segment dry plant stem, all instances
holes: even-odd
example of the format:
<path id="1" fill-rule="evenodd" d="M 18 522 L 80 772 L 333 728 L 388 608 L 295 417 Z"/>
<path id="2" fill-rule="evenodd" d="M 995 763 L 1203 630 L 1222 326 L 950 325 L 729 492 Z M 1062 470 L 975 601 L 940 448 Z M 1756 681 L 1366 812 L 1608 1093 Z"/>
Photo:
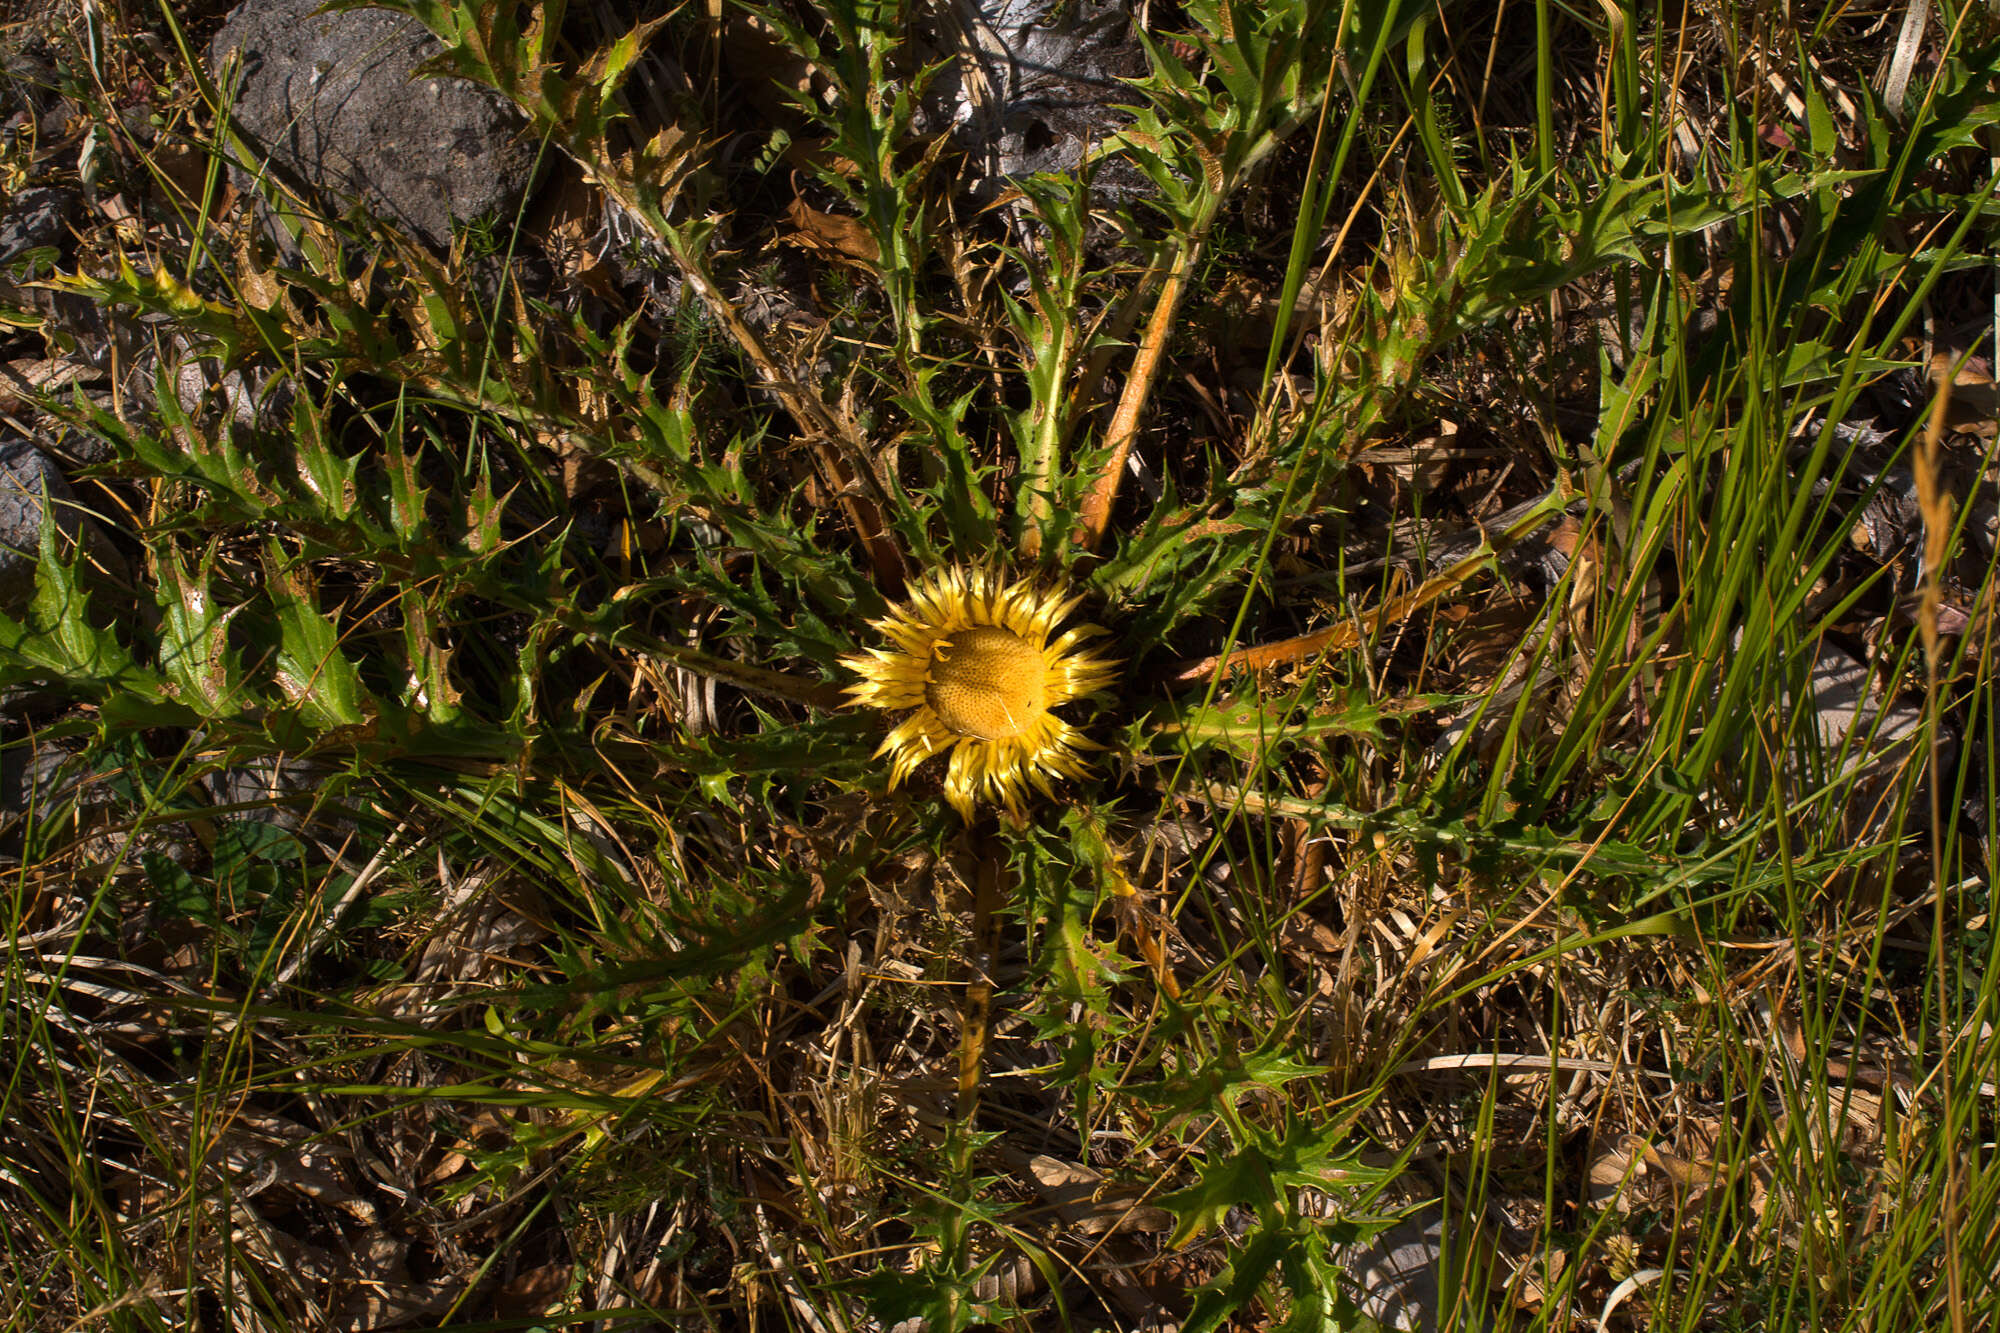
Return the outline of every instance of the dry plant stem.
<path id="1" fill-rule="evenodd" d="M 281 985 L 289 984 L 304 964 L 315 955 L 349 908 L 377 879 L 410 826 L 409 821 L 400 821 L 334 903 L 320 914 L 296 950 L 292 951 L 278 969 L 274 980 Z"/>
<path id="2" fill-rule="evenodd" d="M 847 698 L 839 687 L 812 679 L 756 667 L 689 648 L 664 642 L 646 642 L 638 651 L 667 661 L 698 676 L 719 681 L 746 691 L 818 708 L 835 709 L 844 706 Z M 612 645 L 633 648 L 630 642 L 620 644 L 618 635 L 606 635 L 583 622 L 564 618 L 570 627 L 587 636 Z"/>
<path id="3" fill-rule="evenodd" d="M 758 1241 L 768 1266 L 766 1271 L 776 1277 L 786 1296 L 789 1305 L 809 1333 L 845 1333 L 849 1326 L 832 1306 L 825 1307 L 834 1322 L 830 1325 L 819 1317 L 794 1268 L 782 1252 L 768 1217 L 764 1203 L 760 1197 L 753 1203 L 753 1214 L 756 1224 Z"/>
<path id="4" fill-rule="evenodd" d="M 1002 850 L 988 820 L 968 832 L 967 844 L 977 863 L 973 917 L 970 940 L 969 975 L 963 1011 L 957 1086 L 959 1119 L 969 1128 L 976 1113 L 978 1092 L 991 1015 L 993 961 L 997 953 L 996 927 L 1004 860 Z"/>
<path id="5" fill-rule="evenodd" d="M 869 556 L 877 588 L 890 600 L 900 598 L 906 590 L 907 568 L 900 549 L 885 522 L 882 509 L 875 501 L 856 492 L 857 476 L 872 477 L 872 470 L 850 466 L 844 454 L 824 437 L 817 437 L 812 442 L 816 459 Z"/>
<path id="6" fill-rule="evenodd" d="M 1169 998 L 1178 1000 L 1181 995 L 1180 985 L 1169 964 L 1162 945 L 1148 918 L 1148 910 L 1135 885 L 1122 876 L 1114 883 L 1115 913 L 1123 928 L 1131 937 L 1142 958 L 1152 970 L 1157 985 Z"/>
<path id="7" fill-rule="evenodd" d="M 1204 222 L 1188 237 L 1164 283 L 1105 438 L 1110 450 L 1103 468 L 1084 503 L 1076 538 L 1086 552 L 1094 552 L 1102 541 L 1143 411 L 1165 354 L 1177 308 L 1202 249 L 1206 226 Z"/>
<path id="8" fill-rule="evenodd" d="M 1059 396 L 1060 410 L 1053 411 L 1040 434 L 1040 449 L 1030 473 L 1037 494 L 1045 497 L 1053 493 L 1055 476 L 1075 425 L 1094 404 L 1092 386 L 1103 382 L 1117 347 L 1128 337 L 1144 308 L 1145 300 L 1163 279 L 1168 265 L 1157 261 L 1149 266 L 1136 284 L 1109 310 L 1100 314 L 1082 339 L 1065 332 L 1065 342 L 1070 346 L 1092 346 L 1102 329 L 1107 339 L 1086 357 L 1080 372 L 1071 376 L 1068 392 Z M 1035 560 L 1041 553 L 1043 534 L 1037 522 L 1054 517 L 1054 507 L 1044 499 L 1035 509 L 1040 518 L 1024 527 L 1020 549 L 1024 559 Z"/>
<path id="9" fill-rule="evenodd" d="M 1911 78 L 1920 49 L 1930 7 L 1929 0 L 1908 0 L 1883 87 L 1883 101 L 1891 117 L 1900 120 L 1905 119 L 1904 109 Z"/>
<path id="10" fill-rule="evenodd" d="M 1923 574 L 1917 618 L 1925 655 L 1927 704 L 1930 712 L 1929 781 L 1931 858 L 1933 878 L 1932 919 L 1938 1032 L 1942 1043 L 1937 1060 L 1942 1111 L 1943 1198 L 1941 1215 L 1948 1309 L 1953 1333 L 1964 1333 L 1963 1277 L 1959 1249 L 1959 1155 L 1951 1141 L 1954 1125 L 1952 1057 L 1956 1040 L 1949 1007 L 1950 985 L 1947 951 L 1942 821 L 1943 787 L 1939 677 L 1940 638 L 1938 628 L 1941 569 L 1947 555 L 1952 524 L 1951 503 L 1941 484 L 1939 450 L 1956 370 L 1948 356 L 1939 355 L 1932 362 L 1936 393 L 1926 427 L 1915 449 L 1913 470 L 1925 532 Z"/>
<path id="11" fill-rule="evenodd" d="M 1326 629 L 1287 640 L 1207 657 L 1184 665 L 1170 678 L 1177 683 L 1205 682 L 1225 666 L 1249 673 L 1310 658 L 1326 652 L 1347 651 L 1388 626 L 1400 623 L 1416 611 L 1458 589 L 1502 551 L 1520 541 L 1558 514 L 1571 498 L 1566 484 L 1560 484 L 1507 529 L 1484 539 L 1476 549 L 1412 591 L 1393 598 L 1376 609 Z"/>
<path id="12" fill-rule="evenodd" d="M 677 651 L 671 644 L 655 650 L 689 672 L 727 683 L 747 691 L 825 709 L 841 708 L 846 702 L 844 693 L 836 686 L 784 673 L 767 670 L 713 657 L 691 649 Z"/>
<path id="13" fill-rule="evenodd" d="M 616 202 L 666 249 L 711 316 L 728 332 L 762 381 L 801 427 L 819 466 L 868 553 L 879 589 L 892 600 L 904 592 L 906 562 L 883 518 L 888 498 L 854 424 L 786 370 L 739 314 L 734 304 L 722 291 L 685 234 L 666 219 L 690 153 L 677 164 L 671 179 L 635 182 L 585 148 L 557 136 L 556 145 L 607 198 Z M 508 94 L 532 121 L 541 109 L 517 90 Z M 665 20 L 653 19 L 632 38 L 643 47 L 644 37 Z M 191 64 L 197 64 L 176 24 L 176 36 Z M 210 95 L 207 100 L 220 111 L 220 97 Z"/>
<path id="14" fill-rule="evenodd" d="M 711 316 L 728 332 L 762 381 L 801 427 L 822 470 L 869 555 L 878 586 L 886 597 L 899 597 L 904 589 L 906 562 L 882 517 L 886 497 L 853 424 L 788 372 L 741 317 L 682 233 L 665 220 L 664 210 L 674 191 L 669 187 L 658 201 L 641 200 L 616 173 L 565 144 L 564 151 L 592 183 L 639 221 L 664 246 Z"/>
<path id="15" fill-rule="evenodd" d="M 863 446 L 849 421 L 786 372 L 743 319 L 700 262 L 673 232 L 660 237 L 712 316 L 726 328 L 762 379 L 804 429 L 819 466 L 868 553 L 878 588 L 890 599 L 903 595 L 907 564 L 884 520 L 881 487 Z"/>

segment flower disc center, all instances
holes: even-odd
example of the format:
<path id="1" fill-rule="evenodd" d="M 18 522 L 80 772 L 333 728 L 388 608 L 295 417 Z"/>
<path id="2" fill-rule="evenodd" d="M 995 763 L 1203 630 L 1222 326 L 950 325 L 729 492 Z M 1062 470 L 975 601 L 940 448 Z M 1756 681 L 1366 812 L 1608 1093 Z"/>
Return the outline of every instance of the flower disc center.
<path id="1" fill-rule="evenodd" d="M 1028 729 L 1046 708 L 1044 652 L 1010 631 L 995 626 L 978 626 L 956 631 L 934 645 L 927 675 L 926 700 L 946 727 L 957 734 L 990 741 L 1014 738 Z"/>

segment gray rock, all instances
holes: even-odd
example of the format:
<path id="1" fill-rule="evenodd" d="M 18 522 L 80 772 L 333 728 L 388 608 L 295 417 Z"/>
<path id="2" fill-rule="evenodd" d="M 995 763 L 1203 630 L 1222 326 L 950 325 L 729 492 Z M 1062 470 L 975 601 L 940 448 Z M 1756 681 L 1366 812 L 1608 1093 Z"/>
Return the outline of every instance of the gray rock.
<path id="1" fill-rule="evenodd" d="M 127 358 L 143 337 L 143 330 L 154 316 L 134 317 L 125 312 L 101 305 L 86 294 L 37 286 L 16 288 L 0 275 L 0 288 L 11 302 L 42 317 L 42 333 L 62 356 L 104 374 Z"/>
<path id="2" fill-rule="evenodd" d="M 101 466 L 117 460 L 117 449 L 106 437 L 94 431 L 47 419 L 41 423 L 43 447 L 60 463 L 68 468 Z M 112 410 L 108 395 L 94 395 L 105 410 Z"/>
<path id="3" fill-rule="evenodd" d="M 59 80 L 52 49 L 45 33 L 31 27 L 10 22 L 0 34 L 0 114 L 10 118 L 25 114 L 31 123 L 20 128 L 32 128 L 33 119 L 60 105 L 63 100 L 57 91 Z"/>
<path id="4" fill-rule="evenodd" d="M 31 824 L 55 830 L 65 850 L 86 867 L 114 866 L 136 871 L 144 855 L 157 854 L 176 864 L 190 864 L 199 845 L 191 827 L 183 820 L 121 822 L 135 812 L 121 807 L 114 785 L 98 780 L 97 770 L 88 756 L 22 738 L 0 747 L 0 855 L 19 855 Z"/>
<path id="5" fill-rule="evenodd" d="M 0 745 L 0 858 L 15 862 L 24 849 L 26 833 L 31 824 L 44 824 L 61 817 L 63 811 L 76 805 L 87 770 L 75 757 L 50 744 L 36 744 L 26 735 L 13 735 Z"/>
<path id="6" fill-rule="evenodd" d="M 243 429 L 281 432 L 290 428 L 296 392 L 293 380 L 267 367 L 223 371 L 217 359 L 186 356 L 184 349 L 175 349 L 181 353 L 172 367 L 175 395 L 181 409 L 197 420 L 218 426 L 223 420 Z"/>
<path id="7" fill-rule="evenodd" d="M 31 746 L 25 739 L 0 749 L 0 809 L 12 814 L 46 819 L 76 800 L 89 773 L 88 765 L 78 757 L 52 745 Z"/>
<path id="8" fill-rule="evenodd" d="M 174 330 L 126 358 L 122 392 L 126 420 L 138 422 L 143 429 L 163 429 L 158 422 L 163 364 L 165 386 L 172 399 L 205 438 L 232 427 L 265 434 L 291 431 L 297 387 L 289 374 L 263 364 L 225 370 L 219 357 L 205 354 L 206 342 Z"/>
<path id="9" fill-rule="evenodd" d="M 940 27 L 957 38 L 951 61 L 931 87 L 932 105 L 948 114 L 961 143 L 980 165 L 987 184 L 1038 172 L 1065 172 L 1080 166 L 1087 151 L 1130 122 L 1130 115 L 1114 107 L 1142 100 L 1122 79 L 1146 72 L 1144 51 L 1132 34 L 1132 6 L 1125 0 L 961 0 L 950 8 L 954 21 Z M 1099 188 L 1129 195 L 1143 180 L 1127 167 L 1121 174 L 1115 164 L 1098 182 Z"/>
<path id="10" fill-rule="evenodd" d="M 275 165 L 308 189 L 337 200 L 357 197 L 372 212 L 415 232 L 439 247 L 449 245 L 453 224 L 511 217 L 533 182 L 535 147 L 522 136 L 520 115 L 497 94 L 460 79 L 432 77 L 411 80 L 414 69 L 442 48 L 428 32 L 407 16 L 374 9 L 320 14 L 321 0 L 250 0 L 233 11 L 210 47 L 212 69 L 220 82 L 231 53 L 240 53 L 235 110 L 239 126 Z"/>
<path id="11" fill-rule="evenodd" d="M 18 437 L 0 437 L 0 608 L 16 608 L 32 600 L 43 526 L 53 504 L 58 530 L 74 540 L 78 527 L 78 514 L 71 502 L 71 489 L 53 462 L 29 442 Z"/>
<path id="12" fill-rule="evenodd" d="M 1434 1204 L 1386 1229 L 1367 1244 L 1349 1249 L 1339 1256 L 1355 1283 L 1360 1309 L 1383 1329 L 1409 1333 L 1431 1333 L 1441 1327 L 1440 1317 L 1448 1311 L 1445 1292 L 1456 1288 L 1456 1280 L 1443 1268 L 1449 1257 L 1462 1267 L 1471 1237 L 1470 1227 L 1446 1237 L 1444 1213 Z M 1453 1328 L 1476 1330 L 1487 1325 L 1475 1315 L 1470 1322 L 1454 1322 Z"/>
<path id="13" fill-rule="evenodd" d="M 282 754 L 250 757 L 242 764 L 205 774 L 199 780 L 211 799 L 219 806 L 234 807 L 226 818 L 256 820 L 294 831 L 304 828 L 303 812 L 311 806 L 310 794 L 330 776 L 325 764 L 292 759 Z"/>
<path id="14" fill-rule="evenodd" d="M 1973 512 L 1969 524 L 1981 553 L 1990 560 L 2000 549 L 2000 490 L 1989 483 L 1980 485 L 1968 503 Z"/>
<path id="15" fill-rule="evenodd" d="M 75 191 L 58 187 L 41 187 L 21 191 L 7 204 L 4 218 L 0 218 L 0 263 L 6 263 L 34 248 L 51 247 L 62 251 L 69 236 L 68 226 L 82 216 L 82 197 Z"/>

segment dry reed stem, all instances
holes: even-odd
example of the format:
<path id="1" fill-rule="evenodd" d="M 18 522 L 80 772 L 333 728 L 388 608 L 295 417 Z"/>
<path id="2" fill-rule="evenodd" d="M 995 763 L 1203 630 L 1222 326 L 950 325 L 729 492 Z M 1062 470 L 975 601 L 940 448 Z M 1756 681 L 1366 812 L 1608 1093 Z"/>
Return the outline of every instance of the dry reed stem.
<path id="1" fill-rule="evenodd" d="M 1173 319 L 1203 245 L 1200 236 L 1193 236 L 1185 243 L 1164 283 L 1105 438 L 1110 451 L 1094 485 L 1086 497 L 1075 538 L 1085 551 L 1095 552 L 1104 536 L 1141 418 L 1170 340 Z"/>
<path id="2" fill-rule="evenodd" d="M 1952 504 L 1942 485 L 1940 452 L 1955 375 L 1951 357 L 1937 353 L 1930 364 L 1937 391 L 1924 430 L 1913 451 L 1913 471 L 1924 528 L 1925 545 L 1917 619 L 1925 654 L 1927 705 L 1931 709 L 1929 779 L 1934 965 L 1941 1045 L 1938 1064 L 1943 1133 L 1949 1138 L 1954 1121 L 1951 1061 L 1956 1039 L 1943 1035 L 1950 1023 L 1951 970 L 1947 959 L 1942 817 L 1944 803 L 1939 708 L 1940 636 L 1938 626 L 1943 561 L 1947 558 L 1952 524 Z M 1965 1333 L 1963 1277 L 1958 1243 L 1959 1173 L 1958 1153 L 1945 1150 L 1943 1157 L 1942 1225 L 1947 1305 L 1953 1333 Z"/>
<path id="3" fill-rule="evenodd" d="M 958 1111 L 965 1123 L 971 1125 L 976 1108 L 985 1054 L 991 1031 L 991 1003 L 994 990 L 993 970 L 998 944 L 998 908 L 1002 899 L 1001 881 L 1004 871 L 1004 853 L 988 825 L 972 833 L 967 842 L 977 860 L 974 908 L 970 941 L 969 976 L 962 1011 L 957 1077 Z"/>

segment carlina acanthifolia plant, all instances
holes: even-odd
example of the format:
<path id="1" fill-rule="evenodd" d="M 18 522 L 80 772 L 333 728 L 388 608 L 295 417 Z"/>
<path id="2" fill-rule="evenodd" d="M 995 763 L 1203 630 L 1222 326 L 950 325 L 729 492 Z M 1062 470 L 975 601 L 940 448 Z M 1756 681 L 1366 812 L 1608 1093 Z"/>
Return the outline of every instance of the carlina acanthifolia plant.
<path id="1" fill-rule="evenodd" d="M 535 0 L 249 0 L 227 24 L 221 6 L 55 3 L 0 37 L 0 265 L 0 915 L 0 1036 L 20 1058 L 0 1092 L 0 1328 L 307 1328 L 591 1321 L 839 1329 L 1358 1327 L 1980 1328 L 2000 1269 L 1996 1011 L 1992 220 L 2000 19 L 1975 3 L 1803 6 L 1385 0 L 646 3 L 622 32 L 609 8 Z M 293 150 L 339 129 L 358 87 L 400 112 L 362 125 L 358 151 L 459 108 L 448 143 L 507 164 L 521 204 L 416 235 Z M 1384 1281 L 1383 1255 L 1420 1256 L 1421 1281 Z"/>

